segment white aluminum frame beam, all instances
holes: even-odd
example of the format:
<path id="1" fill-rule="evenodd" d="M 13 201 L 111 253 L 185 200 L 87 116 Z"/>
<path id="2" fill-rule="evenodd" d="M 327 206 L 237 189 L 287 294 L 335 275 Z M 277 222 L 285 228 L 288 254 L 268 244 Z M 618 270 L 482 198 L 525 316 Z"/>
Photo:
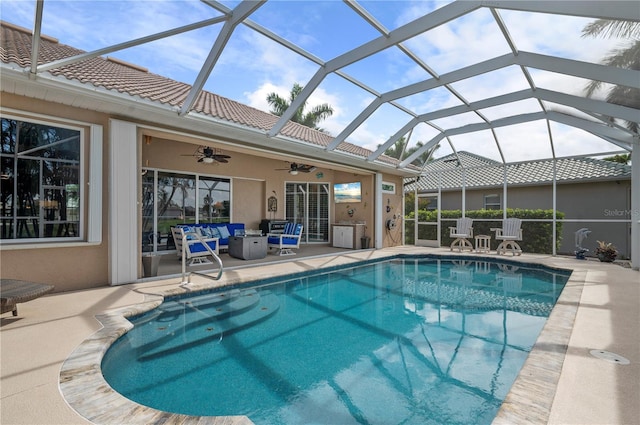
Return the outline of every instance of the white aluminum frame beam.
<path id="1" fill-rule="evenodd" d="M 485 130 L 544 119 L 548 119 L 557 122 L 582 129 L 603 138 L 609 138 L 608 141 L 616 140 L 619 147 L 630 151 L 633 144 L 637 147 L 639 144 L 637 137 L 614 128 L 598 123 L 552 111 L 546 112 L 541 111 L 532 113 L 513 116 L 503 118 L 494 121 L 489 124 L 485 123 L 480 123 L 470 124 L 455 128 L 448 129 L 438 135 L 432 139 L 399 164 L 397 168 L 402 168 L 407 166 L 424 152 L 432 147 L 444 137 L 469 133 Z"/>
<path id="2" fill-rule="evenodd" d="M 266 2 L 266 0 L 243 0 L 233 11 L 225 22 L 212 47 L 209 54 L 181 108 L 179 114 L 182 116 L 186 115 L 192 108 L 204 85 L 235 29 L 240 23 Z"/>

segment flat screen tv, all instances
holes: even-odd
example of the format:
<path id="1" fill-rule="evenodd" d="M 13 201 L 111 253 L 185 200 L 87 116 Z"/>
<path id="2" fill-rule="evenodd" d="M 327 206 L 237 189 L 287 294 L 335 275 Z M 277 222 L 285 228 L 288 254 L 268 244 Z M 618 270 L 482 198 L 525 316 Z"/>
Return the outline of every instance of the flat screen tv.
<path id="1" fill-rule="evenodd" d="M 361 192 L 361 182 L 354 182 L 352 183 L 337 183 L 333 185 L 334 193 L 334 203 L 350 203 L 361 202 L 362 197 Z"/>

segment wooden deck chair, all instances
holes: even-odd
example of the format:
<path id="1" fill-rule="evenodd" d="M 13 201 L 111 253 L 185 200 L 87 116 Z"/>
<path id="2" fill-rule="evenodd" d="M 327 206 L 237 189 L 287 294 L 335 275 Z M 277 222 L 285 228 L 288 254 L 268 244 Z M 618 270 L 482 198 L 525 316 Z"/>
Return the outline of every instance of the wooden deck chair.
<path id="1" fill-rule="evenodd" d="M 297 254 L 291 250 L 294 249 L 299 249 L 303 226 L 302 224 L 297 224 L 289 221 L 284 228 L 283 233 L 279 234 L 268 234 L 268 249 L 274 248 L 277 249 L 276 254 L 279 255 L 293 255 Z"/>
<path id="2" fill-rule="evenodd" d="M 497 248 L 497 254 L 504 254 L 509 250 L 513 256 L 517 255 L 521 255 L 522 251 L 519 245 L 516 241 L 522 241 L 521 219 L 515 218 L 508 218 L 503 221 L 503 228 L 492 228 L 491 230 L 496 232 L 496 240 L 501 241 Z"/>
<path id="3" fill-rule="evenodd" d="M 455 247 L 460 251 L 468 248 L 471 252 L 474 249 L 472 244 L 467 238 L 473 238 L 473 219 L 466 217 L 462 218 L 457 218 L 455 227 L 449 227 L 450 233 L 450 237 L 455 238 L 453 242 L 451 243 L 450 248 L 451 252 Z"/>

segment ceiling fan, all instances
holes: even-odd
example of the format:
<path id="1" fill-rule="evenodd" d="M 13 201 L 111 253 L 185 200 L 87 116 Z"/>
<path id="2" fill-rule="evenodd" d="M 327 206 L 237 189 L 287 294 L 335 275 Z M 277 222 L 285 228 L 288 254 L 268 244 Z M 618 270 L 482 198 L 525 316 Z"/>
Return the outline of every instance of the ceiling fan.
<path id="1" fill-rule="evenodd" d="M 277 169 L 275 170 L 280 170 L 287 171 L 292 175 L 296 175 L 300 172 L 307 173 L 314 171 L 317 168 L 314 166 L 302 164 L 297 164 L 299 163 L 291 162 L 289 168 Z"/>
<path id="2" fill-rule="evenodd" d="M 211 164 L 212 163 L 229 163 L 228 159 L 231 158 L 229 155 L 223 155 L 219 149 L 215 149 L 207 146 L 199 146 L 193 154 L 189 155 L 181 155 L 184 156 L 193 156 L 198 158 L 198 162 L 203 163 Z"/>

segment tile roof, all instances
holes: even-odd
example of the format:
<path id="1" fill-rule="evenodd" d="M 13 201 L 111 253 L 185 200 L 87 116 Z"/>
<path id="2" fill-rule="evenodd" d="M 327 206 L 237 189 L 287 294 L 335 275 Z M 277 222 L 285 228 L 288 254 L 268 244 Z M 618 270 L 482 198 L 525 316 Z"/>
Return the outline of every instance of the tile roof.
<path id="1" fill-rule="evenodd" d="M 190 85 L 148 72 L 144 69 L 134 65 L 128 65 L 122 61 L 101 57 L 95 57 L 48 71 L 51 75 L 77 81 L 132 96 L 178 108 L 183 104 L 191 89 Z M 201 91 L 193 107 L 193 111 L 226 121 L 258 129 L 265 132 L 271 129 L 280 117 L 274 115 L 206 91 Z M 30 30 L 2 21 L 1 22 L 0 59 L 7 64 L 14 64 L 21 68 L 29 68 L 31 64 L 32 37 Z M 325 147 L 334 139 L 332 135 L 289 121 L 281 131 L 280 135 L 307 143 Z M 59 43 L 54 38 L 43 36 L 40 45 L 39 63 L 43 64 L 85 53 L 84 51 Z M 335 150 L 366 158 L 372 151 L 347 142 L 342 142 Z M 380 156 L 378 161 L 394 166 L 400 162 L 396 159 L 386 156 Z"/>
<path id="2" fill-rule="evenodd" d="M 440 181 L 444 190 L 459 189 L 463 186 L 463 169 L 466 188 L 494 187 L 503 185 L 504 173 L 504 168 L 502 163 L 467 152 L 462 151 L 457 153 L 462 166 L 459 165 L 455 154 L 443 157 L 427 165 L 417 184 L 418 190 L 437 190 Z M 596 181 L 631 178 L 631 166 L 613 162 L 590 158 L 561 158 L 556 160 L 556 179 L 558 183 Z M 548 184 L 553 181 L 553 160 L 549 159 L 509 164 L 506 165 L 507 181 L 509 186 Z M 416 184 L 408 184 L 405 188 L 406 192 L 414 190 Z"/>

